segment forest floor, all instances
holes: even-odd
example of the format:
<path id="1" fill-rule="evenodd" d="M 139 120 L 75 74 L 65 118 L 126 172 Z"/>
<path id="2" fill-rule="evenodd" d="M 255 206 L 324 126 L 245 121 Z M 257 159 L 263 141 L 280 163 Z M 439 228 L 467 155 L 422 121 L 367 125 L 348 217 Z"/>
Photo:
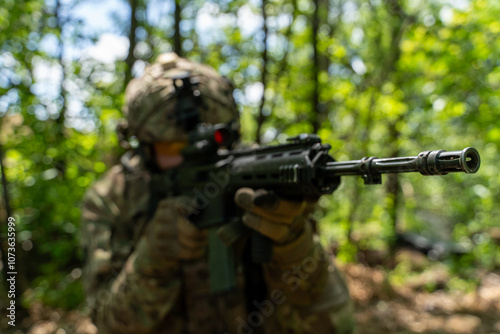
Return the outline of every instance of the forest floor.
<path id="1" fill-rule="evenodd" d="M 411 269 L 426 267 L 426 270 L 413 270 L 401 284 L 396 283 L 386 267 L 378 266 L 370 266 L 360 263 L 340 265 L 347 278 L 352 297 L 355 302 L 358 334 L 405 334 L 409 333 L 448 334 L 500 334 L 500 272 L 486 272 L 480 275 L 478 287 L 472 291 L 458 292 L 446 286 L 451 278 L 444 266 L 435 265 L 429 270 L 429 261 L 420 254 L 402 251 L 394 258 L 398 261 L 409 261 Z M 18 329 L 7 333 L 48 334 L 92 334 L 96 332 L 88 317 L 83 316 L 77 311 L 66 312 L 36 305 L 30 310 L 31 316 L 19 322 Z"/>
<path id="2" fill-rule="evenodd" d="M 429 280 L 437 280 L 446 279 L 446 274 L 440 271 L 423 273 L 421 277 L 414 276 L 413 283 L 398 287 L 388 284 L 387 275 L 384 270 L 369 267 L 359 264 L 347 264 L 343 269 L 347 277 L 353 298 L 356 304 L 356 317 L 359 334 L 398 334 L 421 333 L 436 334 L 440 333 L 453 334 L 500 334 L 500 273 L 486 273 L 482 278 L 478 288 L 470 292 L 448 292 L 443 289 L 438 289 L 432 292 L 426 292 Z"/>

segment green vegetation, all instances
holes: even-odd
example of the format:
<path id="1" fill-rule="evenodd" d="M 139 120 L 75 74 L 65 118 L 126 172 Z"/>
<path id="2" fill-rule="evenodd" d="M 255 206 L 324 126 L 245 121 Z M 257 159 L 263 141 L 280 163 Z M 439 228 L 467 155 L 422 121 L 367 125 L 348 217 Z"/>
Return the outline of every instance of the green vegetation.
<path id="1" fill-rule="evenodd" d="M 385 250 L 393 243 L 396 231 L 410 231 L 460 244 L 471 253 L 444 261 L 454 275 L 452 288 L 463 286 L 460 280 L 474 280 L 479 270 L 488 271 L 500 267 L 500 207 L 500 174 L 497 159 L 500 148 L 500 3 L 494 0 L 454 1 L 324 0 L 202 1 L 168 1 L 166 7 L 155 1 L 133 0 L 133 20 L 116 14 L 113 31 L 127 36 L 131 44 L 129 54 L 112 61 L 98 60 L 85 51 L 103 38 L 102 31 L 89 31 L 76 15 L 81 3 L 35 0 L 4 0 L 0 10 L 0 153 L 9 199 L 8 203 L 2 190 L 1 222 L 14 215 L 17 225 L 19 283 L 26 305 L 38 300 L 55 307 L 74 308 L 84 300 L 80 282 L 82 257 L 79 247 L 79 205 L 86 188 L 117 161 L 121 153 L 114 130 L 121 113 L 124 87 L 135 71 L 161 53 L 174 50 L 182 55 L 209 64 L 233 80 L 242 115 L 244 140 L 265 143 L 283 142 L 288 135 L 316 131 L 331 148 L 337 160 L 356 159 L 373 154 L 382 157 L 414 154 L 431 149 L 457 150 L 471 145 L 479 150 L 483 164 L 478 174 L 425 177 L 416 174 L 384 178 L 384 185 L 365 187 L 360 179 L 344 178 L 342 187 L 330 197 L 321 198 L 318 215 L 325 242 L 337 242 L 341 259 L 356 260 L 357 249 Z M 202 18 L 213 18 L 202 34 L 195 28 Z M 396 283 L 407 269 L 400 265 L 391 277 Z M 175 22 L 175 3 L 181 15 Z M 249 32 L 249 22 L 257 27 Z M 7 224 L 1 223 L 4 236 Z"/>

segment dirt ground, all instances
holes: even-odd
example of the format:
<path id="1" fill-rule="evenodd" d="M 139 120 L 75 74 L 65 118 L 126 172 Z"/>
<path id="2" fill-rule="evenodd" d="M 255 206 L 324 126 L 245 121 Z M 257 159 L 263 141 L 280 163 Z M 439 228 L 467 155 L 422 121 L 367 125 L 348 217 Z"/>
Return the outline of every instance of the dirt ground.
<path id="1" fill-rule="evenodd" d="M 422 286 L 407 286 L 399 288 L 395 288 L 388 284 L 384 271 L 357 264 L 350 264 L 343 267 L 349 282 L 352 296 L 356 303 L 356 316 L 359 334 L 367 334 L 390 333 L 397 334 L 416 333 L 485 334 L 500 333 L 500 273 L 489 273 L 484 276 L 479 287 L 476 291 L 465 293 L 444 292 L 444 290 L 438 290 L 431 293 L 422 291 Z"/>
<path id="2" fill-rule="evenodd" d="M 448 279 L 445 273 L 438 271 L 426 271 L 414 276 L 403 285 L 397 286 L 389 283 L 387 271 L 380 267 L 371 267 L 360 263 L 340 265 L 346 275 L 356 307 L 357 330 L 359 334 L 404 334 L 408 333 L 451 334 L 500 334 L 500 272 L 483 273 L 477 290 L 469 292 L 452 292 L 445 288 Z M 48 334 L 95 334 L 95 328 L 87 317 L 82 316 L 78 311 L 65 312 L 36 305 L 30 310 L 31 316 L 23 320 L 15 330 L 7 333 Z M 426 286 L 431 281 L 436 287 L 433 292 L 427 292 Z M 413 260 L 415 254 L 405 255 Z"/>

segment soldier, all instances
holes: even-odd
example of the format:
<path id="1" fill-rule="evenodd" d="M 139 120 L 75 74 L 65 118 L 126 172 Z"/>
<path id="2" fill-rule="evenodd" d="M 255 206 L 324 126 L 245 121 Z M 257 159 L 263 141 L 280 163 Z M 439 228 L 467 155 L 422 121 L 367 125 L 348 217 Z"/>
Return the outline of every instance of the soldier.
<path id="1" fill-rule="evenodd" d="M 126 90 L 127 135 L 136 137 L 140 144 L 134 153 L 124 154 L 120 165 L 114 167 L 85 194 L 82 211 L 83 246 L 86 259 L 84 281 L 93 320 L 100 333 L 197 333 L 201 334 L 300 333 L 353 333 L 352 305 L 345 282 L 318 242 L 310 214 L 313 204 L 276 198 L 273 205 L 257 206 L 254 200 L 263 192 L 245 188 L 236 192 L 234 203 L 245 210 L 243 223 L 273 240 L 273 257 L 269 263 L 258 265 L 249 263 L 244 241 L 234 248 L 237 261 L 237 289 L 221 294 L 211 294 L 207 257 L 207 231 L 198 229 L 188 221 L 182 211 L 189 203 L 182 197 L 155 198 L 151 192 L 152 175 L 166 171 L 183 163 L 181 151 L 187 142 L 187 129 L 193 127 L 182 122 L 187 119 L 210 124 L 225 123 L 239 118 L 230 83 L 210 67 L 194 63 L 171 53 L 160 55 L 155 63 L 147 67 L 142 78 L 132 80 Z M 179 94 L 180 78 L 186 78 L 197 87 L 189 96 Z M 199 117 L 190 117 L 191 107 L 199 109 Z"/>

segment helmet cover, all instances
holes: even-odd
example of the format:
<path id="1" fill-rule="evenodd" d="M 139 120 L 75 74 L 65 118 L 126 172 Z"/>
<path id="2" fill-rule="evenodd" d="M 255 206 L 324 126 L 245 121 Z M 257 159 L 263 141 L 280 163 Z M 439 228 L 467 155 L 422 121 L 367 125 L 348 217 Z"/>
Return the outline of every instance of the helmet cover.
<path id="1" fill-rule="evenodd" d="M 193 99 L 199 101 L 198 108 L 197 121 L 201 123 L 217 124 L 238 120 L 239 114 L 232 94 L 233 90 L 232 84 L 218 73 L 211 67 L 193 62 L 179 57 L 174 52 L 159 55 L 156 62 L 146 67 L 143 77 L 131 80 L 126 89 L 124 113 L 128 122 L 128 134 L 137 138 L 140 142 L 147 143 L 166 141 L 180 141 L 188 139 L 186 128 L 179 125 L 179 86 L 183 86 L 186 78 L 191 82 L 193 91 L 192 95 Z"/>

